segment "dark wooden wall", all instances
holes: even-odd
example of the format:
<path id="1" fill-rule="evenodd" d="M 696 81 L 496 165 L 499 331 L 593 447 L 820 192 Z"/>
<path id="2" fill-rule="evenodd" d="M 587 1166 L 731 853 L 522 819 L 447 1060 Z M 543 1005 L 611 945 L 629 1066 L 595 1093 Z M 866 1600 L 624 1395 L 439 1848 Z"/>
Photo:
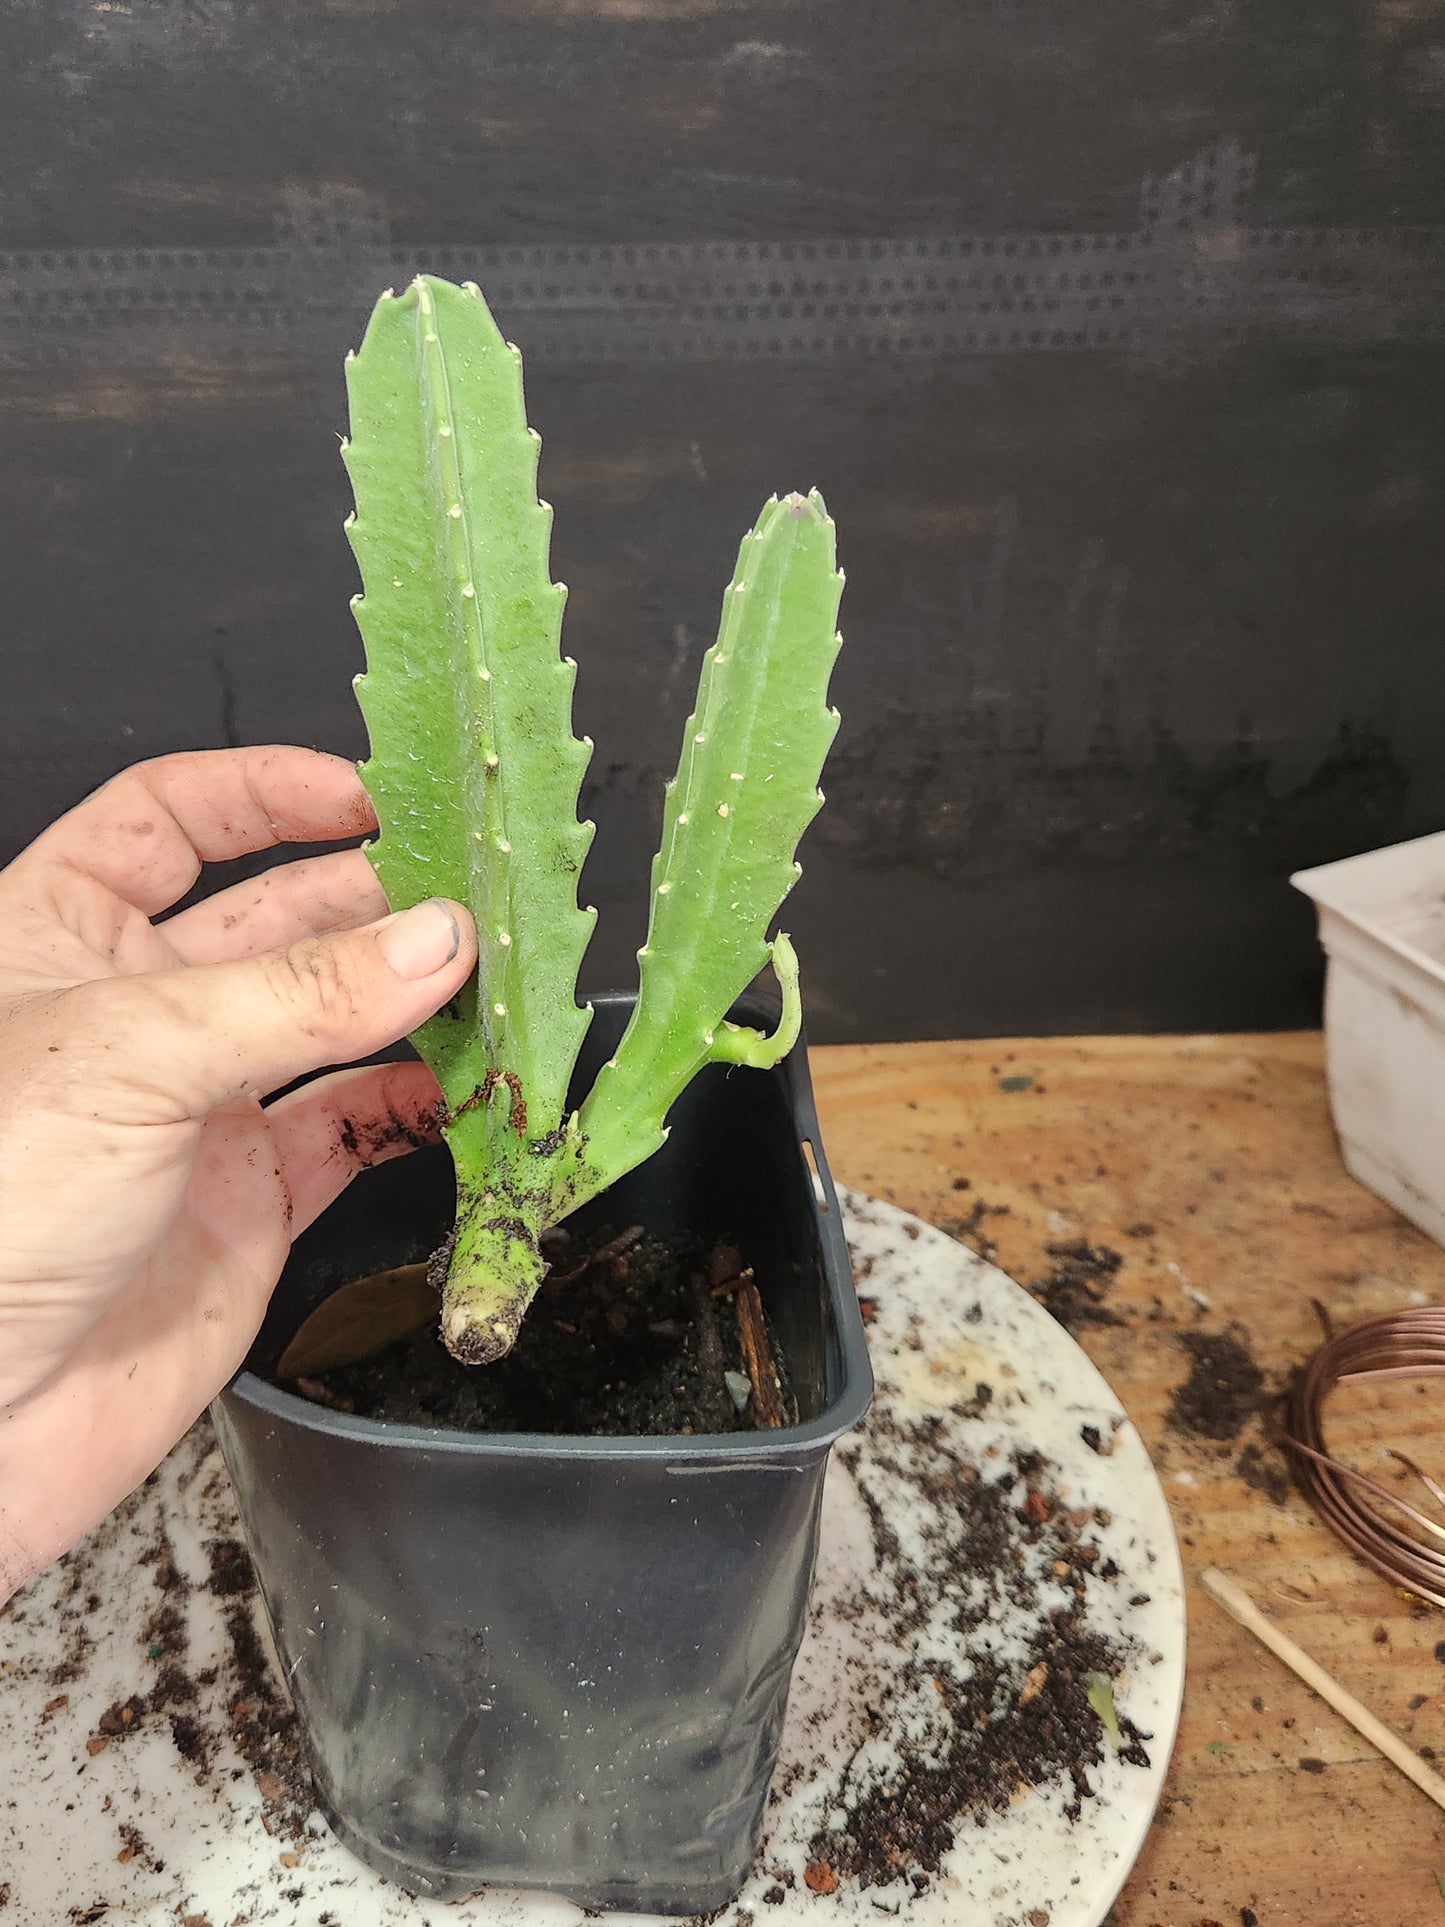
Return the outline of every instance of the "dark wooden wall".
<path id="1" fill-rule="evenodd" d="M 342 468 L 340 359 L 379 289 L 421 266 L 480 279 L 525 355 L 579 676 L 579 722 L 599 743 L 589 799 L 602 825 L 586 891 L 604 912 L 592 979 L 628 980 L 659 793 L 738 537 L 771 489 L 819 484 L 836 514 L 849 581 L 837 691 L 846 721 L 793 913 L 818 1038 L 1291 1024 L 1312 1018 L 1318 987 L 1309 914 L 1284 883 L 1290 868 L 1445 825 L 1441 650 L 1445 634 L 1445 5 L 1357 0 L 1170 0 L 1081 9 L 1073 0 L 412 0 L 10 0 L 0 8 L 0 669 L 0 858 L 124 761 L 180 746 L 288 738 L 360 753 Z"/>

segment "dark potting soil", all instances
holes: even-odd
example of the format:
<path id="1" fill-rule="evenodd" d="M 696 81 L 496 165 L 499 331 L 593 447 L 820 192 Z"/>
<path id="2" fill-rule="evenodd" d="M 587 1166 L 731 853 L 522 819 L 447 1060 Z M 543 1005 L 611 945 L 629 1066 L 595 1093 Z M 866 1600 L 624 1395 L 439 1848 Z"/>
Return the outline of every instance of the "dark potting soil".
<path id="1" fill-rule="evenodd" d="M 294 1389 L 328 1406 L 374 1419 L 473 1432 L 514 1432 L 595 1437 L 712 1434 L 764 1429 L 769 1419 L 788 1424 L 797 1416 L 784 1361 L 772 1339 L 751 1273 L 731 1246 L 651 1239 L 636 1227 L 617 1235 L 605 1229 L 583 1242 L 562 1234 L 548 1239 L 550 1268 L 509 1356 L 485 1366 L 462 1365 L 446 1351 L 434 1321 L 364 1359 L 294 1383 Z"/>

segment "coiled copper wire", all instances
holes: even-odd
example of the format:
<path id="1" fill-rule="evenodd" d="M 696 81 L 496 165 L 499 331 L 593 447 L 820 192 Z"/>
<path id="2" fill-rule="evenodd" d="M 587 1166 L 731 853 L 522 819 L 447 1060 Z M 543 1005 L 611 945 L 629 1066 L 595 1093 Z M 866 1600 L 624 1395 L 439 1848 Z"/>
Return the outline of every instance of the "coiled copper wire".
<path id="1" fill-rule="evenodd" d="M 1445 1307 L 1424 1307 L 1380 1315 L 1326 1338 L 1288 1394 L 1281 1443 L 1294 1455 L 1297 1481 L 1313 1508 L 1350 1549 L 1389 1581 L 1435 1606 L 1445 1607 L 1445 1525 L 1382 1484 L 1331 1455 L 1323 1431 L 1323 1407 L 1335 1387 L 1364 1380 L 1445 1376 Z M 1389 1454 L 1416 1476 L 1445 1515 L 1445 1490 L 1402 1452 Z"/>

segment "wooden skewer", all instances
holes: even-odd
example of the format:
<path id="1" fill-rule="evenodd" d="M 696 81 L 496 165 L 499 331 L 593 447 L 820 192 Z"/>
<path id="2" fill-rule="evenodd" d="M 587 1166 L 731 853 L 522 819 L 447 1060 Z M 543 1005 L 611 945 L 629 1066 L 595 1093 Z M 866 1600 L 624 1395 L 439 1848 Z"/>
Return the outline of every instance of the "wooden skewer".
<path id="1" fill-rule="evenodd" d="M 1203 1586 L 1234 1619 L 1253 1634 L 1428 1796 L 1438 1806 L 1445 1810 L 1445 1780 L 1428 1766 L 1411 1747 L 1349 1693 L 1257 1608 L 1245 1591 L 1216 1568 L 1210 1567 L 1202 1573 Z"/>

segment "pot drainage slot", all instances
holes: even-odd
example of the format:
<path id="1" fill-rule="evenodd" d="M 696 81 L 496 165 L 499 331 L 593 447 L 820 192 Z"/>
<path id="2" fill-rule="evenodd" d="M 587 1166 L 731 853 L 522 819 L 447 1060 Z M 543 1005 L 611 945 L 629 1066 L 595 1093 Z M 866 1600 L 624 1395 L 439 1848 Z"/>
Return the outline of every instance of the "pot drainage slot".
<path id="1" fill-rule="evenodd" d="M 810 1174 L 814 1197 L 820 1211 L 826 1213 L 830 1210 L 827 1193 L 819 1171 L 813 1144 L 806 1138 L 802 1138 L 802 1149 Z"/>

